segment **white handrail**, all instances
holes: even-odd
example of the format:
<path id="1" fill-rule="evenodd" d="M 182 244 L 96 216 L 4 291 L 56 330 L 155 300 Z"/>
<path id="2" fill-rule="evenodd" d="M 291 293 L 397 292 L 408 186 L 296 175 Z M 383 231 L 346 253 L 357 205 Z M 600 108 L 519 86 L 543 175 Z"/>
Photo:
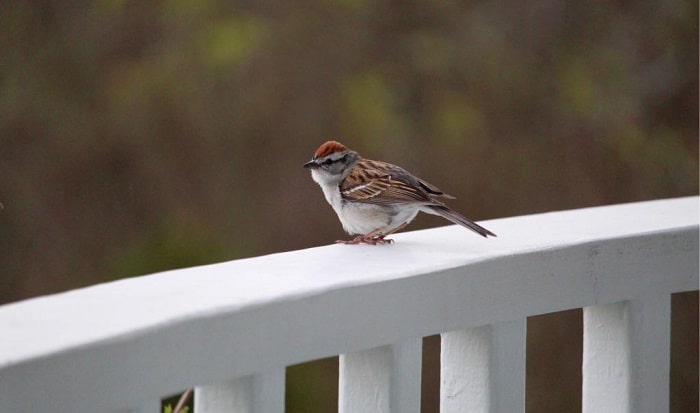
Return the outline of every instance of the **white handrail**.
<path id="1" fill-rule="evenodd" d="M 241 411 L 283 411 L 284 366 L 341 353 L 340 410 L 349 413 L 356 405 L 367 411 L 418 411 L 415 373 L 420 370 L 420 337 L 442 333 L 441 411 L 510 411 L 524 408 L 524 322 L 527 316 L 584 307 L 584 411 L 668 411 L 668 388 L 670 293 L 698 289 L 698 197 L 690 197 L 491 220 L 485 224 L 498 238 L 482 239 L 456 226 L 397 234 L 393 246 L 328 246 L 173 271 L 124 280 L 0 306 L 0 413 L 52 411 L 90 412 L 155 410 L 160 397 L 197 385 L 197 413 L 234 406 Z M 615 345 L 600 345 L 602 339 Z"/>

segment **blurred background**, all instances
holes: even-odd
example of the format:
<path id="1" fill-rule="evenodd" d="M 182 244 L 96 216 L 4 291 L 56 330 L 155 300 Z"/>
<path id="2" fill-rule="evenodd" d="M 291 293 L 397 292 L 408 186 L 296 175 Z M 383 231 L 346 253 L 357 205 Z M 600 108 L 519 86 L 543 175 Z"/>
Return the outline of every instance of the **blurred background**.
<path id="1" fill-rule="evenodd" d="M 400 164 L 459 198 L 449 205 L 476 220 L 597 205 L 698 194 L 698 1 L 690 0 L 577 1 L 573 0 L 426 1 L 306 0 L 296 2 L 199 0 L 129 1 L 7 0 L 0 3 L 0 200 L 5 208 L 0 213 L 0 304 L 119 278 L 175 268 L 327 244 L 343 236 L 339 222 L 302 165 L 321 142 L 333 138 L 369 157 Z M 580 411 L 580 310 L 530 319 L 528 334 L 528 412 Z M 673 412 L 698 411 L 697 292 L 674 296 L 672 407 Z M 288 369 L 288 411 L 326 411 L 334 406 L 335 363 L 328 360 Z M 424 412 L 435 410 L 437 338 L 426 339 Z M 446 224 L 437 217 L 418 217 L 411 230 Z"/>

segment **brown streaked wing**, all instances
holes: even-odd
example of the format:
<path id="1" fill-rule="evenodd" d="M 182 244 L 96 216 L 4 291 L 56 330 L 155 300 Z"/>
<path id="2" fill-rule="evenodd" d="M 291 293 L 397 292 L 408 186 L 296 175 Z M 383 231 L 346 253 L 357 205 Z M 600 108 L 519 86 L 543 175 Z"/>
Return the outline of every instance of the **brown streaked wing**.
<path id="1" fill-rule="evenodd" d="M 412 185 L 402 179 L 393 171 L 386 171 L 379 168 L 376 162 L 364 160 L 357 165 L 339 187 L 343 198 L 350 201 L 376 204 L 381 205 L 392 205 L 410 203 L 425 203 L 430 204 L 435 203 L 425 191 Z"/>
<path id="2" fill-rule="evenodd" d="M 455 197 L 449 194 L 445 193 L 434 185 L 420 178 L 417 178 L 417 180 L 422 187 L 430 194 L 434 196 L 439 196 L 450 199 L 455 199 Z"/>
<path id="3" fill-rule="evenodd" d="M 431 197 L 422 190 L 402 180 L 391 178 L 391 185 L 381 196 L 398 201 L 397 203 L 405 203 L 403 202 L 412 203 L 416 202 L 425 203 L 432 203 L 434 202 Z"/>
<path id="4" fill-rule="evenodd" d="M 389 182 L 383 178 L 376 178 L 362 184 L 349 187 L 345 187 L 341 186 L 341 194 L 343 198 L 351 201 L 362 202 L 375 203 L 380 199 L 376 198 L 389 187 Z"/>

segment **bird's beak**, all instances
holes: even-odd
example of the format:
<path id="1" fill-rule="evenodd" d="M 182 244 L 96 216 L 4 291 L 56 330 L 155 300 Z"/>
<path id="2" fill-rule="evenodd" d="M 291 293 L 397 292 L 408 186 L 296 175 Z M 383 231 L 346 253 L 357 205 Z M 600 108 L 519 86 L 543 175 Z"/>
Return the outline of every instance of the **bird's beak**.
<path id="1" fill-rule="evenodd" d="M 311 160 L 303 165 L 304 168 L 311 168 L 313 169 L 318 168 L 318 164 L 314 161 L 316 160 Z"/>

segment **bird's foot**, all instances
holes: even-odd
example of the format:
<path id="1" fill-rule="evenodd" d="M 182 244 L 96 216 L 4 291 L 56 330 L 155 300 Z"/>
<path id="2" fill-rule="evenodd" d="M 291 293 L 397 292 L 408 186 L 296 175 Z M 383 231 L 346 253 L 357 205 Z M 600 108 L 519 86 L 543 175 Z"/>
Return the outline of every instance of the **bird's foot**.
<path id="1" fill-rule="evenodd" d="M 358 236 L 351 240 L 337 240 L 336 243 L 348 245 L 366 244 L 373 245 L 377 245 L 392 244 L 395 242 L 391 239 L 384 238 L 384 235 L 377 236 L 369 235 L 362 235 Z"/>

